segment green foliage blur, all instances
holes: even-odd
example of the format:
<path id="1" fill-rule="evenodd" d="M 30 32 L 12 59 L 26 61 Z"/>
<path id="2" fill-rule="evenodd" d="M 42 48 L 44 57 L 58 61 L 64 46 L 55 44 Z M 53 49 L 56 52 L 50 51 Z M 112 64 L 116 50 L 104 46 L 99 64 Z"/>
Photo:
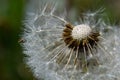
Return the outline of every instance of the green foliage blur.
<path id="1" fill-rule="evenodd" d="M 20 36 L 22 32 L 23 23 L 22 22 L 24 19 L 25 10 L 25 6 L 28 0 L 0 0 L 0 80 L 35 80 L 35 78 L 33 78 L 33 74 L 31 73 L 29 68 L 28 67 L 25 63 L 24 60 L 24 56 L 25 56 L 22 51 L 22 49 L 19 42 Z M 90 9 L 100 8 L 101 6 L 107 8 L 106 12 L 107 14 L 110 18 L 110 22 L 112 22 L 118 24 L 120 19 L 120 4 L 119 6 L 120 0 L 67 0 L 68 5 L 68 8 L 72 8 L 70 7 L 73 6 L 78 10 L 78 14 L 79 14 Z"/>
<path id="2" fill-rule="evenodd" d="M 33 80 L 33 76 L 30 72 L 30 71 L 26 65 L 25 64 L 23 60 L 24 60 L 23 57 L 24 55 L 22 53 L 22 48 L 21 48 L 19 43 L 18 42 L 20 38 L 21 32 L 22 31 L 21 28 L 23 25 L 22 26 L 22 21 L 24 17 L 23 18 L 25 3 L 28 1 L 22 0 L 0 0 L 0 80 Z"/>

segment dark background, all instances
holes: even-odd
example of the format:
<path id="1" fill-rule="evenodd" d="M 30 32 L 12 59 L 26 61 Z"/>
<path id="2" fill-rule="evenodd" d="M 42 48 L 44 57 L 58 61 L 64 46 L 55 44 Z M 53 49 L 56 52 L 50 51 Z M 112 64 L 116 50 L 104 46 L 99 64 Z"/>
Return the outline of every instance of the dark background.
<path id="1" fill-rule="evenodd" d="M 22 22 L 24 19 L 25 10 L 26 2 L 27 4 L 29 0 L 0 0 L 0 80 L 35 80 L 35 78 L 33 78 L 33 74 L 30 71 L 28 67 L 29 66 L 26 66 L 23 60 L 24 60 L 24 56 L 25 56 L 22 52 L 22 47 L 21 47 L 19 42 L 18 41 L 20 40 L 20 36 L 22 32 L 23 23 Z M 72 7 L 74 6 L 77 9 L 78 13 L 79 14 L 80 14 L 90 9 L 100 8 L 101 6 L 106 8 L 105 12 L 109 18 L 110 23 L 113 24 L 113 23 L 119 25 L 120 15 L 120 0 L 67 0 L 67 4 L 68 10 Z M 106 17 L 103 18 L 106 19 Z"/>

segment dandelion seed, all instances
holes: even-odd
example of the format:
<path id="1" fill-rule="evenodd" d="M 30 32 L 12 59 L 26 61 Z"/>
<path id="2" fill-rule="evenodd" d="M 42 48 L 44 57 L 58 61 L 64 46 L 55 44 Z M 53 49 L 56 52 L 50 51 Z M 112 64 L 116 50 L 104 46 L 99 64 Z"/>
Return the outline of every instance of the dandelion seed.
<path id="1" fill-rule="evenodd" d="M 64 42 L 65 42 L 66 46 L 69 46 L 67 47 L 74 50 L 74 53 L 71 54 L 74 55 L 73 59 L 76 59 L 74 58 L 78 51 L 78 56 L 76 58 L 77 60 L 75 61 L 79 61 L 82 63 L 78 63 L 76 64 L 80 64 L 84 70 L 85 67 L 85 65 L 87 70 L 87 64 L 90 64 L 88 63 L 87 62 L 87 58 L 90 57 L 88 49 L 90 48 L 86 45 L 90 44 L 90 45 L 93 49 L 91 49 L 92 52 L 95 48 L 92 47 L 96 46 L 96 42 L 100 41 L 99 40 L 98 36 L 99 37 L 100 36 L 99 32 L 96 32 L 96 33 L 92 31 L 92 30 L 88 25 L 84 24 L 83 24 L 76 26 L 75 27 L 68 23 L 68 24 L 65 25 L 65 29 L 63 31 L 63 36 L 62 34 L 63 38 Z M 93 56 L 96 54 L 91 54 Z M 92 39 L 90 38 L 91 36 L 92 38 Z"/>
<path id="2" fill-rule="evenodd" d="M 54 13 L 56 12 L 57 14 L 57 8 L 52 6 L 51 2 L 49 3 L 48 1 L 43 4 L 41 4 L 43 2 L 45 1 L 41 0 L 41 2 L 39 5 L 42 6 L 38 12 L 34 11 L 30 13 L 34 13 L 33 14 L 29 16 L 25 23 L 26 28 L 23 35 L 23 38 L 26 42 L 22 43 L 24 48 L 24 53 L 29 57 L 25 58 L 27 59 L 26 63 L 30 66 L 33 71 L 34 75 L 39 79 L 44 78 L 42 79 L 49 80 L 112 80 L 116 79 L 119 80 L 120 70 L 119 68 L 120 64 L 119 60 L 120 53 L 119 55 L 120 44 L 119 40 L 120 38 L 118 32 L 119 34 L 119 30 L 118 28 L 114 30 L 112 26 L 111 29 L 112 32 L 104 34 L 104 30 L 107 29 L 103 26 L 107 26 L 101 18 L 92 23 L 94 20 L 95 15 L 100 13 L 97 11 L 94 15 L 93 13 L 90 17 L 88 12 L 86 15 L 84 14 L 85 18 L 83 17 L 84 20 L 78 23 L 80 24 L 76 25 L 75 25 L 69 22 L 64 18 L 60 17 L 61 16 Z M 111 33 L 114 32 L 113 34 Z M 115 38 L 112 37 L 114 36 Z M 103 48 L 106 47 L 108 48 Z"/>

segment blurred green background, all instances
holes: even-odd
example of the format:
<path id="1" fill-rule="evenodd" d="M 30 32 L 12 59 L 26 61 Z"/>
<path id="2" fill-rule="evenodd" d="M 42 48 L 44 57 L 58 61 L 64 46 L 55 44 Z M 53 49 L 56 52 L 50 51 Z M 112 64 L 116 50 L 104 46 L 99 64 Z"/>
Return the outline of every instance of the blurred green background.
<path id="1" fill-rule="evenodd" d="M 23 60 L 24 56 L 26 56 L 22 53 L 22 49 L 19 43 L 18 42 L 20 38 L 20 36 L 22 32 L 23 23 L 22 22 L 24 19 L 25 9 L 26 3 L 30 0 L 0 0 L 0 80 L 35 80 L 37 79 L 33 78 L 33 74 L 31 73 L 29 69 L 25 64 Z M 79 14 L 86 11 L 90 9 L 97 9 L 101 7 L 101 6 L 106 8 L 106 12 L 109 18 L 111 23 L 119 24 L 120 16 L 120 0 L 67 0 L 67 5 L 68 9 L 69 9 L 74 6 L 74 8 L 76 8 Z"/>
<path id="2" fill-rule="evenodd" d="M 22 32 L 21 27 L 23 26 L 22 24 L 22 20 L 24 19 L 23 15 L 24 17 L 24 8 L 27 1 L 25 0 L 0 0 L 0 80 L 33 80 L 33 76 L 30 72 L 30 71 L 26 65 L 24 64 L 23 59 L 22 48 L 21 48 L 19 43 L 18 42 L 19 38 L 20 40 L 21 30 Z"/>

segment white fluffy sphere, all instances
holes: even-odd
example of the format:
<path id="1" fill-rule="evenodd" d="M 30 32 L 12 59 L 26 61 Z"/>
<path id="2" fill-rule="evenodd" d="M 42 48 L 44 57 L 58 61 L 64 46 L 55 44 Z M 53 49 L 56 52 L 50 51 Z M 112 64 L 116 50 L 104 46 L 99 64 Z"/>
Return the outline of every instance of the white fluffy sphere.
<path id="1" fill-rule="evenodd" d="M 80 40 L 86 37 L 90 34 L 92 30 L 91 29 L 88 25 L 84 24 L 80 24 L 82 25 L 78 25 L 73 28 L 72 33 L 72 37 L 75 39 L 80 39 Z"/>
<path id="2" fill-rule="evenodd" d="M 59 54 L 55 54 L 52 59 L 53 61 L 51 60 L 45 60 L 44 58 L 54 51 L 57 53 L 61 51 L 62 51 L 67 54 L 67 53 L 71 53 L 69 49 L 64 43 L 65 42 L 61 42 L 62 44 L 61 46 L 57 46 L 58 44 L 57 43 L 61 41 L 62 34 L 65 27 L 61 21 L 50 15 L 50 14 L 54 14 L 57 16 L 61 17 L 62 19 L 66 17 L 65 16 L 62 10 L 59 9 L 65 9 L 65 6 L 62 6 L 58 7 L 58 4 L 60 4 L 61 0 L 59 0 L 59 2 L 56 0 L 30 0 L 30 2 L 26 12 L 27 13 L 26 20 L 24 20 L 25 25 L 24 32 L 22 38 L 26 41 L 22 44 L 24 49 L 24 54 L 28 57 L 25 57 L 27 65 L 30 67 L 35 77 L 39 80 L 71 80 L 71 74 L 73 79 L 74 80 L 120 80 L 120 28 L 118 27 L 113 27 L 107 28 L 108 24 L 107 26 L 101 19 L 97 21 L 94 14 L 92 17 L 88 14 L 83 16 L 83 18 L 85 22 L 83 24 L 82 20 L 80 23 L 77 23 L 82 25 L 79 25 L 75 26 L 72 32 L 72 36 L 76 39 L 81 39 L 89 35 L 91 31 L 90 25 L 91 26 L 95 26 L 98 30 L 99 28 L 100 33 L 102 33 L 104 38 L 102 42 L 100 43 L 104 46 L 102 48 L 101 46 L 96 53 L 100 54 L 98 55 L 102 61 L 101 65 L 96 68 L 93 69 L 95 70 L 90 71 L 86 74 L 81 73 L 79 70 L 75 70 L 71 69 L 67 71 L 62 68 L 54 61 L 54 57 Z M 55 5 L 51 3 L 55 2 L 55 1 L 58 3 L 56 7 L 54 7 Z M 111 53 L 112 57 L 111 59 L 109 55 L 107 54 Z M 105 60 L 104 57 L 106 57 L 110 60 Z M 100 50 L 105 46 L 105 50 Z M 66 16 L 71 18 L 71 16 L 68 15 Z M 48 6 L 46 6 L 46 3 L 48 3 Z M 73 26 L 75 23 L 77 22 L 73 22 Z M 72 64 L 70 67 L 74 67 Z M 46 11 L 45 9 L 46 7 Z"/>

